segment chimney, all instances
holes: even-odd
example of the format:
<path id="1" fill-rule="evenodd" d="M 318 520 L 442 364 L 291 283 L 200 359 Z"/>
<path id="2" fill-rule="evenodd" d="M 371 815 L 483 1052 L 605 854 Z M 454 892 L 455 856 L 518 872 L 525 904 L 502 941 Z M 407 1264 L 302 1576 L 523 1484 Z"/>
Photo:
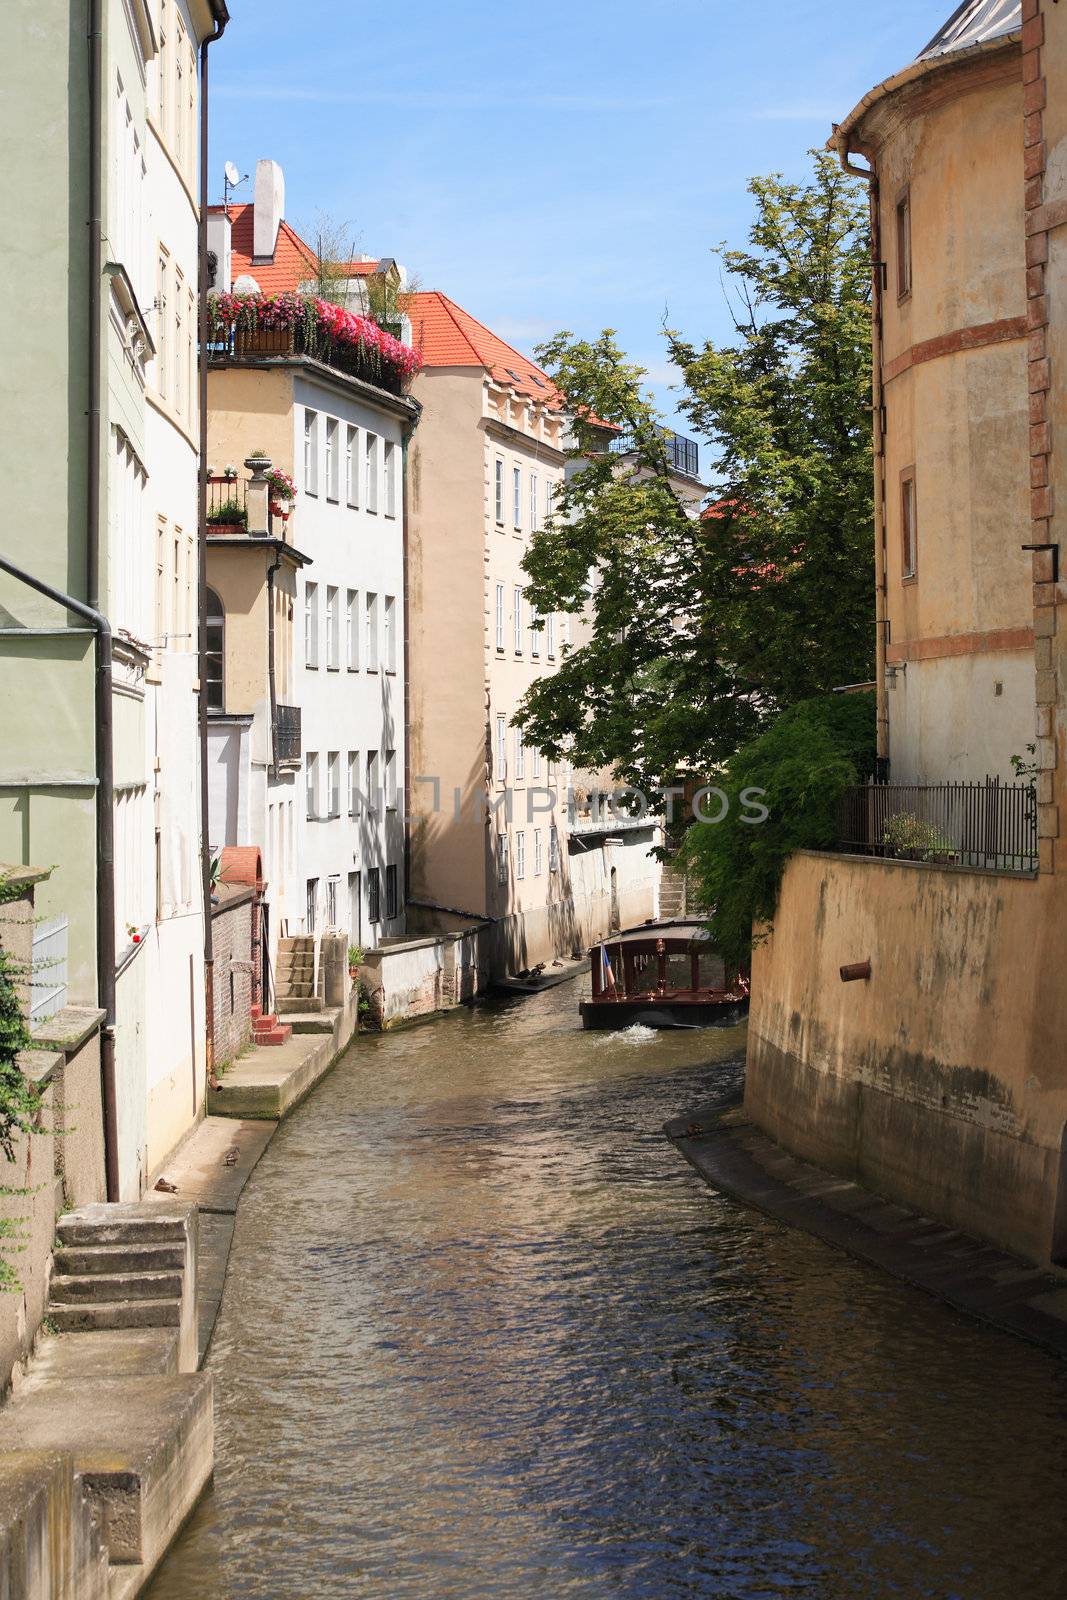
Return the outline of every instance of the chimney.
<path id="1" fill-rule="evenodd" d="M 279 229 L 285 213 L 285 188 L 283 171 L 273 160 L 262 159 L 257 162 L 254 193 L 254 235 L 253 239 L 254 261 L 261 262 L 273 260 Z"/>
<path id="2" fill-rule="evenodd" d="M 207 246 L 209 254 L 209 271 L 214 257 L 214 270 L 210 280 L 210 287 L 219 293 L 227 294 L 231 291 L 232 273 L 231 244 L 232 240 L 232 224 L 228 215 L 220 211 L 209 213 L 207 219 Z"/>

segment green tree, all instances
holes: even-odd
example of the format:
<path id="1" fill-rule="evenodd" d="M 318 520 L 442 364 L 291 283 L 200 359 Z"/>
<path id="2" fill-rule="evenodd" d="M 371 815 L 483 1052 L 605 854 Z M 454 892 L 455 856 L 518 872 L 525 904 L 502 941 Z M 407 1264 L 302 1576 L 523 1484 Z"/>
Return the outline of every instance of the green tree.
<path id="1" fill-rule="evenodd" d="M 518 719 L 534 745 L 586 767 L 612 766 L 619 778 L 649 790 L 663 778 L 710 773 L 786 707 L 843 683 L 869 680 L 873 671 L 873 526 L 870 404 L 870 255 L 866 193 L 830 156 L 816 151 L 810 182 L 790 185 L 777 175 L 751 181 L 756 210 L 747 250 L 718 250 L 736 334 L 733 344 L 694 346 L 671 331 L 664 336 L 683 385 L 678 409 L 710 444 L 717 505 L 712 517 L 691 517 L 672 485 L 663 432 L 640 368 L 626 361 L 610 329 L 591 342 L 562 333 L 538 351 L 574 417 L 574 470 L 545 529 L 533 537 L 524 564 L 530 601 L 541 611 L 586 612 L 587 620 L 557 674 L 537 681 L 525 697 Z M 633 442 L 633 468 L 620 474 L 618 458 L 604 454 L 602 421 L 615 425 Z"/>

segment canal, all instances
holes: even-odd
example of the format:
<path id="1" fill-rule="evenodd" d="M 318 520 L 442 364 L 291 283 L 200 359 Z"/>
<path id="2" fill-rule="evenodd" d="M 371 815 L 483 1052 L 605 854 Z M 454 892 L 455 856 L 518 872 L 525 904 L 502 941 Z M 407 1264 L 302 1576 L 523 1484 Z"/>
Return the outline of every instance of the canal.
<path id="1" fill-rule="evenodd" d="M 583 1034 L 576 1028 L 577 985 L 480 1009 L 402 1033 L 360 1041 L 275 1137 L 241 1202 L 224 1306 L 207 1364 L 216 1378 L 216 1479 L 150 1590 L 152 1600 L 537 1600 L 649 1597 L 993 1600 L 1063 1596 L 1067 1577 L 1067 1369 L 1032 1348 L 962 1319 L 935 1301 L 710 1191 L 661 1136 L 663 1121 L 740 1080 L 743 1032 Z"/>

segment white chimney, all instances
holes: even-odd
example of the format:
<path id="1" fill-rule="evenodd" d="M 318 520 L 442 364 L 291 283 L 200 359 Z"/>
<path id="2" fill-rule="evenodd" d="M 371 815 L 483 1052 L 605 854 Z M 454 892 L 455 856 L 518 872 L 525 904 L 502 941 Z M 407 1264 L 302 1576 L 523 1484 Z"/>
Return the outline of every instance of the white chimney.
<path id="1" fill-rule="evenodd" d="M 212 286 L 218 293 L 230 293 L 232 276 L 231 242 L 232 234 L 232 224 L 228 215 L 221 212 L 209 212 L 207 219 L 207 246 L 209 254 L 215 256 L 215 273 Z"/>
<path id="2" fill-rule="evenodd" d="M 257 162 L 254 195 L 254 230 L 253 247 L 255 261 L 271 260 L 275 252 L 279 229 L 285 214 L 285 188 L 283 171 L 273 160 L 262 159 Z"/>

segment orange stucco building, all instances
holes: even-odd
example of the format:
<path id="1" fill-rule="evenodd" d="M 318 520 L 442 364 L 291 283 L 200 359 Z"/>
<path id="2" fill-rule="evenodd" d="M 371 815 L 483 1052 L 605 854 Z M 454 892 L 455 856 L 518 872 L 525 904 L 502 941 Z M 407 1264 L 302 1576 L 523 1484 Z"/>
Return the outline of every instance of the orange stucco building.
<path id="1" fill-rule="evenodd" d="M 1067 598 L 1059 566 L 1067 499 L 1062 422 L 1067 366 L 1067 9 L 1046 0 L 967 0 L 915 62 L 871 91 L 833 133 L 842 162 L 870 178 L 874 232 L 874 327 L 879 749 L 892 782 L 921 786 L 1012 777 L 1012 757 L 1034 754 L 1032 870 L 970 870 L 949 853 L 933 861 L 803 853 L 789 863 L 772 934 L 755 952 L 746 1106 L 785 1145 L 899 1199 L 1041 1260 L 1067 1261 L 1067 875 L 1062 607 Z M 869 982 L 842 983 L 841 965 L 871 959 Z"/>

